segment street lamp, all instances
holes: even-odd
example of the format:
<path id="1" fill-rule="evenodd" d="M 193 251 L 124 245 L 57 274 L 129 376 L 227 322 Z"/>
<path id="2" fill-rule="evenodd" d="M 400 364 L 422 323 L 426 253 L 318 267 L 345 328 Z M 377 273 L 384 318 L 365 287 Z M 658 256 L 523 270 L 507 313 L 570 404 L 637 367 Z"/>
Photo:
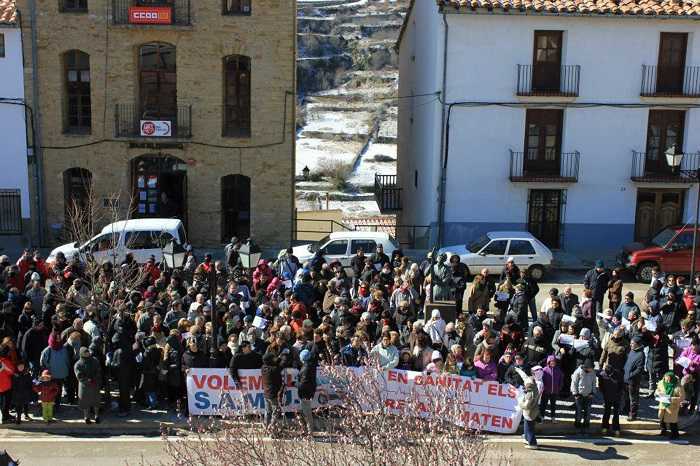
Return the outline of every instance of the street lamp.
<path id="1" fill-rule="evenodd" d="M 667 163 L 672 169 L 674 171 L 682 176 L 687 177 L 694 180 L 698 187 L 696 198 L 696 205 L 694 223 L 693 238 L 690 269 L 690 280 L 692 281 L 695 274 L 696 255 L 697 245 L 698 217 L 700 214 L 700 168 L 691 170 L 685 169 L 680 169 L 684 155 L 685 154 L 676 154 L 676 145 L 669 147 L 665 152 L 665 155 Z"/>
<path id="2" fill-rule="evenodd" d="M 174 240 L 171 240 L 162 250 L 163 258 L 169 269 L 176 269 L 182 267 L 184 264 L 187 251 L 178 243 Z"/>
<path id="3" fill-rule="evenodd" d="M 218 346 L 218 310 L 216 301 L 218 288 L 217 279 L 217 273 L 215 263 L 211 263 L 210 271 L 208 275 L 209 295 L 211 308 L 210 313 L 212 332 L 210 350 L 210 368 L 214 368 L 217 366 Z"/>
<path id="4" fill-rule="evenodd" d="M 241 247 L 238 252 L 240 256 L 241 262 L 244 268 L 249 269 L 256 267 L 258 263 L 262 256 L 262 251 L 252 240 L 248 240 L 248 242 Z"/>

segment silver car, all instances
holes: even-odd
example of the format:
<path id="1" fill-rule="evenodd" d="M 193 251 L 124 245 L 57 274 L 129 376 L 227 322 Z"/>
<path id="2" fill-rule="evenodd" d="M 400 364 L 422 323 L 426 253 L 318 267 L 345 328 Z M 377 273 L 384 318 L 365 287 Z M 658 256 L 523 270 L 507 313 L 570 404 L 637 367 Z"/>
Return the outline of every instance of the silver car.
<path id="1" fill-rule="evenodd" d="M 509 231 L 488 232 L 470 244 L 450 246 L 440 249 L 440 253 L 447 253 L 449 257 L 454 254 L 459 255 L 461 262 L 467 266 L 471 275 L 477 273 L 483 268 L 488 268 L 491 273 L 498 273 L 505 264 L 508 258 L 512 257 L 516 265 L 522 269 L 527 269 L 535 280 L 541 280 L 545 271 L 552 263 L 553 255 L 549 249 L 529 232 Z"/>

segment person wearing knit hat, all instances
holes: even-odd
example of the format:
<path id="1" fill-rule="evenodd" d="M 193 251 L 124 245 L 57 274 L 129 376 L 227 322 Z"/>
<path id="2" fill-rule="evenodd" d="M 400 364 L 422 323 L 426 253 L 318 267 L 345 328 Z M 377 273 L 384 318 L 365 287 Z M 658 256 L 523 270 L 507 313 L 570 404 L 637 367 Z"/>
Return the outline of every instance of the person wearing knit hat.
<path id="1" fill-rule="evenodd" d="M 39 378 L 39 383 L 33 386 L 33 391 L 39 394 L 39 398 L 42 408 L 42 414 L 44 421 L 48 424 L 53 421 L 54 409 L 54 405 L 61 389 L 59 384 L 53 380 L 51 372 L 47 369 L 45 369 Z"/>
<path id="2" fill-rule="evenodd" d="M 539 393 L 536 382 L 533 377 L 529 376 L 522 369 L 515 369 L 523 381 L 525 390 L 517 399 L 518 405 L 523 415 L 524 429 L 523 437 L 527 448 L 532 449 L 537 449 L 538 447 L 535 431 L 536 420 L 539 418 L 540 414 L 538 403 Z"/>

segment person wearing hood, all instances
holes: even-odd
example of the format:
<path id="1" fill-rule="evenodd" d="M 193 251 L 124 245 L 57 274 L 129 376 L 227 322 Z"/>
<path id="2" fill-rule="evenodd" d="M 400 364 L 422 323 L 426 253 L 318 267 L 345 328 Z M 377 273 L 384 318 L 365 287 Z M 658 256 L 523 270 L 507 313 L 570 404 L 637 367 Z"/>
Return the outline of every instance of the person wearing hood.
<path id="1" fill-rule="evenodd" d="M 575 419 L 574 426 L 579 429 L 584 433 L 588 430 L 590 423 L 590 410 L 596 379 L 592 361 L 587 359 L 583 364 L 576 369 L 572 376 L 571 385 L 571 392 L 574 396 L 575 400 Z"/>
<path id="2" fill-rule="evenodd" d="M 524 391 L 517 399 L 518 406 L 522 412 L 524 425 L 524 432 L 523 436 L 526 443 L 526 448 L 533 449 L 537 449 L 538 447 L 535 430 L 536 421 L 540 416 L 539 408 L 538 404 L 539 394 L 536 382 L 534 378 L 527 375 L 522 369 L 516 369 L 518 375 L 524 382 Z"/>
<path id="3" fill-rule="evenodd" d="M 664 375 L 662 380 L 658 382 L 655 393 L 659 404 L 658 412 L 662 436 L 668 435 L 667 424 L 671 430 L 670 438 L 674 440 L 679 438 L 678 423 L 678 415 L 681 404 L 685 397 L 683 387 L 678 378 L 671 370 Z"/>
<path id="4" fill-rule="evenodd" d="M 47 370 L 51 373 L 53 382 L 59 387 L 58 395 L 55 400 L 54 411 L 58 412 L 61 406 L 62 396 L 61 392 L 63 385 L 68 378 L 71 366 L 70 361 L 70 356 L 67 349 L 62 345 L 60 336 L 56 331 L 49 335 L 48 346 L 42 352 L 40 356 L 40 366 L 42 370 Z"/>
<path id="5" fill-rule="evenodd" d="M 602 434 L 605 435 L 612 431 L 613 435 L 620 436 L 620 425 L 619 421 L 620 407 L 620 393 L 623 389 L 622 376 L 619 370 L 610 364 L 603 364 L 603 370 L 598 373 L 598 387 L 604 399 L 604 412 L 602 420 Z M 612 429 L 610 429 L 610 416 L 612 413 Z"/>
<path id="6" fill-rule="evenodd" d="M 446 324 L 441 315 L 439 309 L 433 309 L 431 313 L 431 319 L 425 324 L 423 329 L 430 337 L 433 349 L 440 350 L 443 348 L 444 341 L 443 340 L 445 333 Z"/>
<path id="7" fill-rule="evenodd" d="M 558 366 L 558 362 L 554 355 L 548 355 L 546 365 L 543 369 L 542 374 L 542 383 L 543 381 L 542 395 L 540 403 L 540 411 L 543 418 L 545 417 L 547 404 L 550 404 L 551 421 L 555 423 L 556 413 L 556 402 L 563 385 L 564 379 L 564 374 Z"/>
<path id="8" fill-rule="evenodd" d="M 99 423 L 100 388 L 102 377 L 100 364 L 98 360 L 92 356 L 87 347 L 81 347 L 79 352 L 80 358 L 74 365 L 74 370 L 78 383 L 78 392 L 79 408 L 83 411 L 85 423 L 88 424 L 92 423 L 91 416 L 94 412 L 94 422 Z"/>

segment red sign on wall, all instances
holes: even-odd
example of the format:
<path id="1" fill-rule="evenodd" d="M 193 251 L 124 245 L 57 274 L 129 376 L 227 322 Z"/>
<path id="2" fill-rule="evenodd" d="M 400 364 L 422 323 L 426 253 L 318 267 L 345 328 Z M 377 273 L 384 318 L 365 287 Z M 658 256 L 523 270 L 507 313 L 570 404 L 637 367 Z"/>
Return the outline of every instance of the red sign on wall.
<path id="1" fill-rule="evenodd" d="M 129 23 L 134 24 L 172 24 L 172 8 L 167 6 L 163 7 L 133 6 L 129 8 Z"/>

